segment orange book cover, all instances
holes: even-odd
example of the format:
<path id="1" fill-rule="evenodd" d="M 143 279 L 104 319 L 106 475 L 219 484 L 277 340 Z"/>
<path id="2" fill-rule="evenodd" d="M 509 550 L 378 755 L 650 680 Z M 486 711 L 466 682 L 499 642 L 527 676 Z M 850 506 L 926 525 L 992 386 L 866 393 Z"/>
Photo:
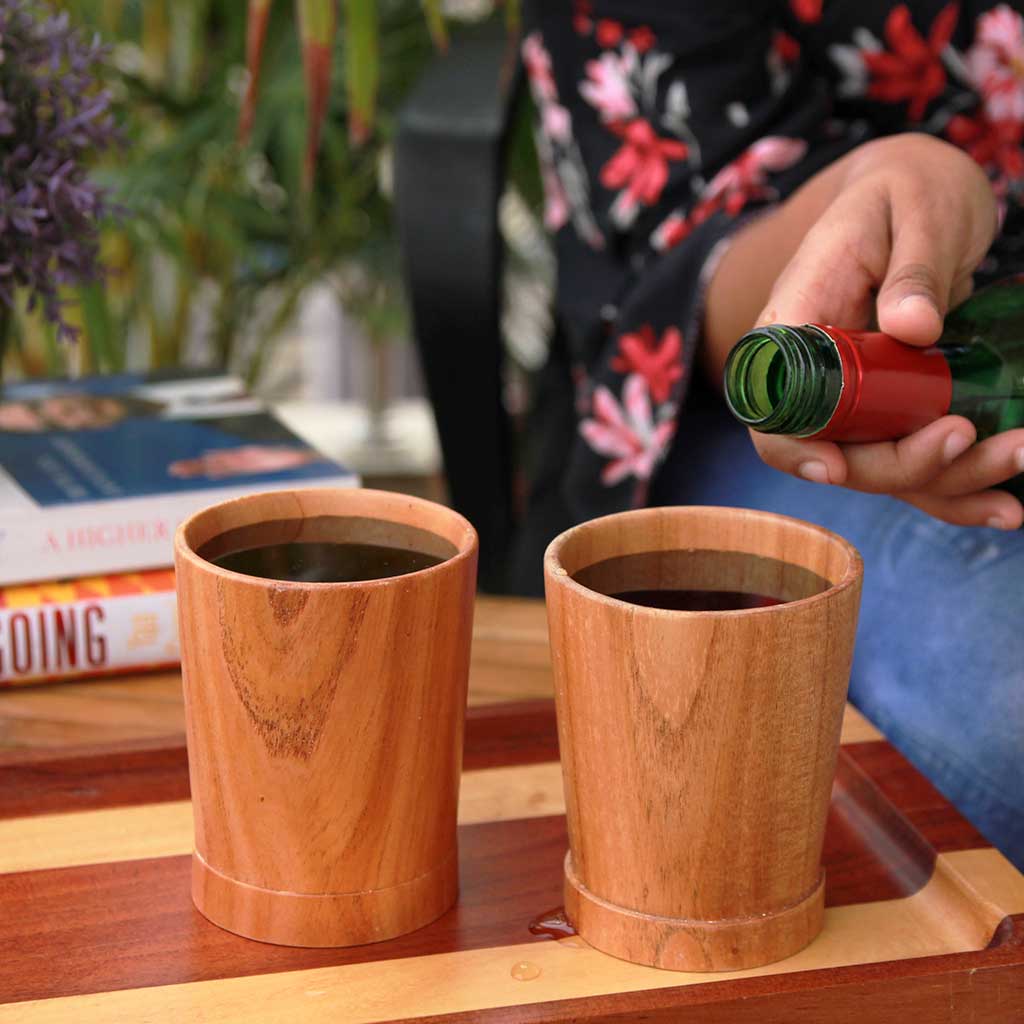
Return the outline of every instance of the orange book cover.
<path id="1" fill-rule="evenodd" d="M 180 662 L 173 569 L 159 569 L 0 588 L 0 687 L 84 677 L 176 665 Z"/>

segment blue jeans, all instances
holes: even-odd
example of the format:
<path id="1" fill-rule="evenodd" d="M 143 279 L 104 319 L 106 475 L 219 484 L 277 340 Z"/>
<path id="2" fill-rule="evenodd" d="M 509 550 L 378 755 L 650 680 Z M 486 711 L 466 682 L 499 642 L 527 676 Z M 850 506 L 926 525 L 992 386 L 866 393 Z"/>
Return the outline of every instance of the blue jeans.
<path id="1" fill-rule="evenodd" d="M 958 528 L 935 520 L 895 499 L 804 482 L 769 468 L 758 459 L 745 430 L 730 417 L 719 399 L 699 391 L 687 404 L 672 451 L 652 487 L 650 504 L 701 504 L 748 507 L 791 515 L 825 526 L 853 542 L 863 555 L 865 571 L 859 630 L 850 687 L 850 698 L 992 843 L 1024 870 L 1024 532 Z"/>

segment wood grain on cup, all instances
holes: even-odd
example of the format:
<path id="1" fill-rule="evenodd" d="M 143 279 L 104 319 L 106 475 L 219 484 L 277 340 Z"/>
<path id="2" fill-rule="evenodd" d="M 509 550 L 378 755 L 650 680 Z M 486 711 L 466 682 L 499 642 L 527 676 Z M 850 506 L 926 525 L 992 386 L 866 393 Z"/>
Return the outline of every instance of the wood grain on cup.
<path id="1" fill-rule="evenodd" d="M 554 540 L 545 559 L 548 610 L 571 852 L 566 862 L 566 906 L 571 920 L 592 945 L 628 960 L 681 970 L 717 970 L 750 967 L 791 955 L 812 940 L 821 927 L 823 899 L 822 844 L 853 647 L 862 569 L 857 552 L 838 536 L 796 520 L 738 509 L 664 508 L 625 513 L 588 522 Z M 631 589 L 613 577 L 623 555 L 704 550 L 750 554 L 748 579 L 670 577 L 693 559 L 669 555 L 665 578 L 641 581 L 646 585 L 753 591 L 791 600 L 785 604 L 750 610 L 693 613 L 646 608 L 618 601 L 581 585 L 574 576 L 598 575 L 608 590 Z M 829 584 L 823 592 L 806 597 L 807 572 Z"/>
<path id="2" fill-rule="evenodd" d="M 345 945 L 384 939 L 421 926 L 445 912 L 457 894 L 456 817 L 476 564 L 476 536 L 468 522 L 449 510 L 418 499 L 372 491 L 315 489 L 252 496 L 213 507 L 189 519 L 177 532 L 176 547 L 190 771 L 196 826 L 192 895 L 203 914 L 229 930 L 266 941 L 300 945 Z M 244 531 L 259 544 L 262 531 L 276 539 L 275 524 L 292 522 L 290 540 L 305 540 L 302 523 L 319 539 L 329 516 L 356 540 L 419 549 L 426 531 L 451 557 L 432 568 L 398 577 L 350 583 L 304 583 L 256 578 L 222 570 L 195 553 L 229 531 Z"/>

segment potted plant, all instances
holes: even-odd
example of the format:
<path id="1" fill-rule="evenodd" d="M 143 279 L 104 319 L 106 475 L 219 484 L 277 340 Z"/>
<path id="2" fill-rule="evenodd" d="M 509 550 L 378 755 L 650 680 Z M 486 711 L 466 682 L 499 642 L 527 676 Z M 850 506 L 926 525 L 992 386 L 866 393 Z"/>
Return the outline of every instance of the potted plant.
<path id="1" fill-rule="evenodd" d="M 99 222 L 111 212 L 106 192 L 87 174 L 87 160 L 110 149 L 116 138 L 109 92 L 99 85 L 98 71 L 106 52 L 99 42 L 73 27 L 67 16 L 30 0 L 0 0 L 0 357 L 9 339 L 19 346 L 24 337 L 14 329 L 19 302 L 47 326 L 45 336 L 52 350 L 60 341 L 76 339 L 78 330 L 67 314 L 63 293 L 65 288 L 94 289 L 99 276 Z"/>

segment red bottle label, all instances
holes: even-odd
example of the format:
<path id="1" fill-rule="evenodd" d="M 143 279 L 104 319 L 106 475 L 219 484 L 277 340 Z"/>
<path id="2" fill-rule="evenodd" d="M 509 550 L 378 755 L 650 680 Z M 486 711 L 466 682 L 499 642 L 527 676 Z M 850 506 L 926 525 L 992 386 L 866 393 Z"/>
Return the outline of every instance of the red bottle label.
<path id="1" fill-rule="evenodd" d="M 952 397 L 952 378 L 948 363 L 938 347 L 920 348 L 904 344 L 883 333 L 846 331 L 831 326 L 811 325 L 826 333 L 834 342 L 842 362 L 844 384 L 837 407 L 825 428 L 814 435 L 813 439 L 852 442 L 869 442 L 895 439 L 908 435 L 948 413 Z"/>

